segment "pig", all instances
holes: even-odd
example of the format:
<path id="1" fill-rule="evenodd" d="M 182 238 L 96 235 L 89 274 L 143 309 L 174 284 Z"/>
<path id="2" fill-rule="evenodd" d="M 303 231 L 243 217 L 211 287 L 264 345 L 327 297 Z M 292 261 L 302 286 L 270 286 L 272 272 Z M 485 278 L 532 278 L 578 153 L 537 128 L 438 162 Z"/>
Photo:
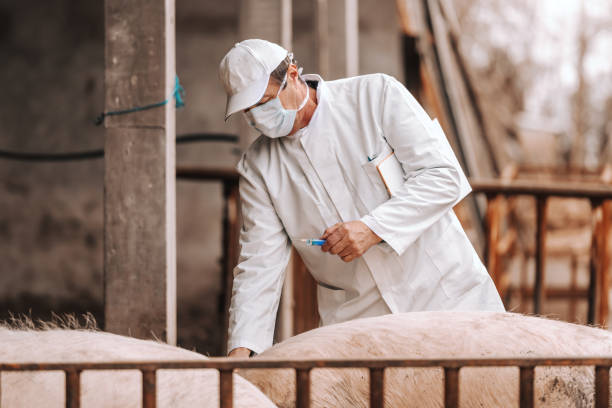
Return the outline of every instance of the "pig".
<path id="1" fill-rule="evenodd" d="M 255 358 L 307 358 L 311 359 L 384 357 L 391 358 L 459 358 L 464 359 L 494 357 L 525 358 L 564 356 L 591 356 L 612 357 L 612 333 L 601 329 L 562 322 L 546 318 L 501 312 L 457 311 L 426 311 L 388 315 L 360 319 L 318 328 L 285 340 L 264 351 Z M 586 407 L 594 405 L 594 367 L 539 367 L 535 369 L 534 397 L 535 405 L 542 407 Z M 519 403 L 519 371 L 517 367 L 466 368 L 459 370 L 459 402 L 461 407 L 517 407 Z M 443 371 L 439 368 L 387 368 L 385 372 L 385 407 L 443 407 Z M 367 369 L 345 369 L 312 369 L 311 374 L 311 407 L 369 407 L 369 375 Z M 237 372 L 258 387 L 280 407 L 294 407 L 296 402 L 295 393 L 295 375 L 293 370 L 282 369 L 268 370 L 244 369 Z"/>
<path id="2" fill-rule="evenodd" d="M 169 360 L 205 360 L 203 355 L 156 341 L 143 340 L 107 333 L 90 328 L 70 329 L 65 325 L 43 324 L 42 328 L 34 329 L 33 323 L 21 319 L 20 324 L 0 325 L 0 363 L 92 362 L 150 361 Z M 191 369 L 187 370 L 157 370 L 157 407 L 219 407 L 219 376 L 216 369 Z M 45 407 L 65 407 L 64 372 L 2 372 L 0 379 L 0 406 L 4 408 Z M 86 408 L 95 407 L 141 407 L 141 375 L 139 371 L 119 371 L 82 371 L 81 376 L 81 406 Z M 234 407 L 276 407 L 261 391 L 234 373 Z M 75 327 L 74 321 L 67 326 Z"/>

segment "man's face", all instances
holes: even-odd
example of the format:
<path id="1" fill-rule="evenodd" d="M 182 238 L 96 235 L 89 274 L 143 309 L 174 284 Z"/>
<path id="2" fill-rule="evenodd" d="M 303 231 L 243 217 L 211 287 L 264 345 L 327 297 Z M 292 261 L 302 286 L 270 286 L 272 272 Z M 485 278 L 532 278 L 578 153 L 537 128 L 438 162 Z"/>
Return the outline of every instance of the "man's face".
<path id="1" fill-rule="evenodd" d="M 261 99 L 255 104 L 244 110 L 245 113 L 254 107 L 261 105 L 273 99 L 278 96 L 284 109 L 297 109 L 304 96 L 300 86 L 299 74 L 295 65 L 291 64 L 287 71 L 287 79 L 282 91 L 280 88 L 281 84 L 271 77 L 270 78 L 265 92 Z"/>
<path id="2" fill-rule="evenodd" d="M 281 84 L 277 80 L 270 77 L 267 87 L 261 99 L 257 103 L 242 111 L 249 116 L 248 112 L 255 107 L 265 104 L 278 97 L 278 99 L 283 108 L 289 110 L 297 110 L 303 102 L 307 96 L 308 88 L 301 79 L 296 66 L 292 64 L 288 67 L 286 79 L 281 90 Z M 294 134 L 302 125 L 303 111 L 298 111 L 295 116 L 292 128 L 286 135 Z M 246 119 L 252 123 L 255 120 L 251 117 Z M 260 129 L 255 125 L 256 129 Z"/>

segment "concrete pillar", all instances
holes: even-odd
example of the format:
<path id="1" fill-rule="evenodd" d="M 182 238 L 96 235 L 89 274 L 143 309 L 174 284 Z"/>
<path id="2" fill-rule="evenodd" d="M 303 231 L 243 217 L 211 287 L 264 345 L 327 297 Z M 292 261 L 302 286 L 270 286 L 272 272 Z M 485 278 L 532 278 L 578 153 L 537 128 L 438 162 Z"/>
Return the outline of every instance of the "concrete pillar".
<path id="1" fill-rule="evenodd" d="M 176 345 L 176 293 L 175 182 L 175 107 L 172 99 L 165 106 L 123 115 L 106 117 L 104 213 L 104 269 L 105 331 L 142 338 L 157 338 Z M 175 0 L 105 0 L 106 60 L 105 83 L 106 112 L 163 101 L 172 94 L 175 78 Z"/>
<path id="2" fill-rule="evenodd" d="M 317 60 L 318 71 L 324 79 L 329 80 L 358 75 L 359 71 L 358 36 L 358 0 L 315 0 L 315 53 Z"/>

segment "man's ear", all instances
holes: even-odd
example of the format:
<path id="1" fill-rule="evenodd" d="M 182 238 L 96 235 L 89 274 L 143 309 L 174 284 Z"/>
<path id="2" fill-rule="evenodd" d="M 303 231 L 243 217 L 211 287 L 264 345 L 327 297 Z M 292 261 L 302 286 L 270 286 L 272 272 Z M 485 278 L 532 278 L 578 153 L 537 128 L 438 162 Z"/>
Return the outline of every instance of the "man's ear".
<path id="1" fill-rule="evenodd" d="M 287 70 L 287 73 L 288 77 L 294 80 L 298 78 L 299 77 L 299 73 L 296 65 L 294 64 L 290 64 Z"/>

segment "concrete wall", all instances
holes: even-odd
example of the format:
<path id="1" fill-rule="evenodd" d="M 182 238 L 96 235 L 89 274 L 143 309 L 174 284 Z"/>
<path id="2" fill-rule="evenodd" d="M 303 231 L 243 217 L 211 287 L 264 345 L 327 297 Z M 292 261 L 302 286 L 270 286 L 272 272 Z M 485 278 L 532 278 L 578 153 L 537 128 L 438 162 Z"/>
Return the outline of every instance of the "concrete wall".
<path id="1" fill-rule="evenodd" d="M 102 204 L 103 160 L 68 163 L 20 163 L 0 159 L 0 319 L 9 312 L 32 312 L 33 316 L 49 318 L 51 311 L 81 313 L 90 309 L 102 322 L 103 226 Z M 0 4 L 0 72 L 3 94 L 0 104 L 0 149 L 33 152 L 64 152 L 99 148 L 103 145 L 104 129 L 93 126 L 93 120 L 103 107 L 104 54 L 103 3 L 65 0 L 14 2 L 2 0 Z M 212 355 L 218 353 L 222 336 L 217 311 L 220 285 L 221 227 L 221 185 L 180 181 L 177 185 L 178 275 L 179 344 Z M 177 71 L 186 90 L 187 107 L 177 112 L 177 134 L 204 132 L 238 133 L 240 116 L 223 122 L 225 96 L 217 78 L 217 64 L 227 50 L 237 41 L 237 14 L 240 0 L 177 0 Z M 360 73 L 385 72 L 401 78 L 399 31 L 394 2 L 360 0 Z M 201 143 L 177 146 L 177 164 L 233 167 L 239 156 L 235 146 L 219 143 Z M 310 2 L 294 2 L 294 51 L 305 72 L 314 72 L 312 26 L 312 8 Z"/>

